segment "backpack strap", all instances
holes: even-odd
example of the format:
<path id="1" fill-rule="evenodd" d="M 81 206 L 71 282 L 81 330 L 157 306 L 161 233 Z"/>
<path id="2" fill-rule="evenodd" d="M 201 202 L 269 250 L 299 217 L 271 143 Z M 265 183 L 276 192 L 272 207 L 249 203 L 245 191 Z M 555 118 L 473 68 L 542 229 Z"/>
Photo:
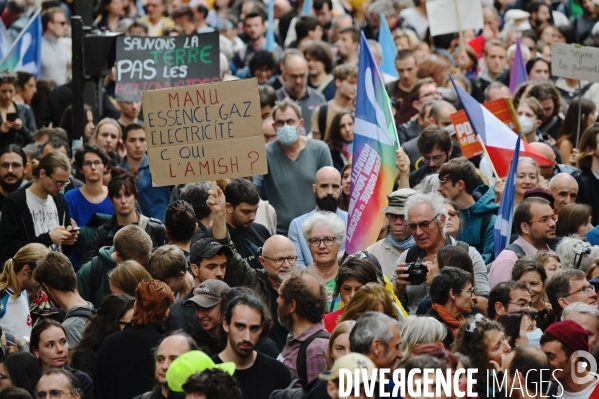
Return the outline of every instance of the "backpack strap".
<path id="1" fill-rule="evenodd" d="M 95 309 L 84 308 L 78 308 L 71 312 L 66 316 L 65 317 L 63 321 L 74 317 L 84 317 L 89 318 L 97 314 L 97 310 L 94 308 Z"/>
<path id="2" fill-rule="evenodd" d="M 520 246 L 517 244 L 513 243 L 509 245 L 504 249 L 509 250 L 515 252 L 518 258 L 523 258 L 521 257 L 525 256 L 525 253 L 521 246 Z"/>
<path id="3" fill-rule="evenodd" d="M 309 346 L 315 339 L 320 338 L 330 338 L 330 334 L 325 330 L 323 329 L 316 332 L 304 340 L 301 344 L 298 352 L 296 365 L 298 377 L 302 382 L 302 386 L 306 386 L 308 384 L 307 369 L 307 358 L 306 360 L 307 353 L 306 353 Z"/>
<path id="4" fill-rule="evenodd" d="M 588 84 L 581 88 L 579 96 L 581 97 L 590 89 L 593 84 L 593 82 L 588 83 Z"/>
<path id="5" fill-rule="evenodd" d="M 461 248 L 467 253 L 469 253 L 469 247 L 470 247 L 468 243 L 461 241 L 456 241 L 456 246 L 460 247 Z"/>
<path id="6" fill-rule="evenodd" d="M 318 126 L 321 136 L 321 140 L 324 140 L 326 133 L 326 124 L 328 109 L 328 103 L 323 103 L 319 108 L 318 122 Z"/>
<path id="7" fill-rule="evenodd" d="M 590 201 L 589 192 L 588 193 L 589 181 L 588 177 L 582 170 L 578 170 L 571 175 L 575 178 L 577 177 L 580 178 L 581 182 L 582 182 L 582 186 L 585 192 L 585 197 L 586 201 Z M 581 186 L 580 184 L 579 187 Z"/>
<path id="8" fill-rule="evenodd" d="M 93 257 L 91 262 L 90 279 L 90 302 L 95 304 L 97 291 L 98 291 L 101 285 L 102 281 L 104 267 L 104 263 L 100 262 L 99 255 Z"/>

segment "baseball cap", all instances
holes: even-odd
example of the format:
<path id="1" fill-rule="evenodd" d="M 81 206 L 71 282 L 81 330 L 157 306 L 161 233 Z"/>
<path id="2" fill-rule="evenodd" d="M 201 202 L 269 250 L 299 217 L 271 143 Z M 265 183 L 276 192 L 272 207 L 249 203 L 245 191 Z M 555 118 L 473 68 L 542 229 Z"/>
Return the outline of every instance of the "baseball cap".
<path id="1" fill-rule="evenodd" d="M 198 264 L 201 259 L 205 258 L 209 258 L 215 255 L 222 250 L 228 256 L 233 256 L 232 250 L 228 246 L 220 244 L 218 241 L 213 238 L 204 238 L 194 243 L 190 250 L 190 263 Z"/>
<path id="2" fill-rule="evenodd" d="M 554 337 L 563 345 L 573 352 L 578 351 L 589 351 L 588 335 L 585 329 L 578 323 L 572 320 L 565 320 L 552 324 L 545 330 L 545 334 L 548 334 Z"/>
<path id="3" fill-rule="evenodd" d="M 175 392 L 183 392 L 183 383 L 184 385 L 192 374 L 213 368 L 218 368 L 233 376 L 235 369 L 235 363 L 231 362 L 216 364 L 214 362 L 208 355 L 201 351 L 195 350 L 183 354 L 175 359 L 171 364 L 167 371 L 166 376 L 168 387 Z"/>
<path id="4" fill-rule="evenodd" d="M 381 212 L 385 214 L 389 213 L 391 214 L 403 216 L 405 215 L 405 203 L 408 198 L 413 195 L 417 193 L 417 191 L 413 189 L 407 188 L 402 188 L 387 195 L 387 197 L 389 202 L 387 207 L 384 208 Z"/>
<path id="5" fill-rule="evenodd" d="M 203 282 L 196 288 L 192 297 L 184 303 L 194 303 L 204 308 L 210 308 L 221 302 L 221 293 L 229 288 L 228 284 L 218 279 L 208 279 Z"/>
<path id="6" fill-rule="evenodd" d="M 342 369 L 348 369 L 354 376 L 354 370 L 359 369 L 363 369 L 367 370 L 367 376 L 372 376 L 372 370 L 376 368 L 375 364 L 367 356 L 357 353 L 349 353 L 337 359 L 334 363 L 331 369 L 319 375 L 319 379 L 327 381 L 331 381 L 339 379 L 340 371 Z M 362 373 L 359 374 L 360 384 L 362 383 Z"/>

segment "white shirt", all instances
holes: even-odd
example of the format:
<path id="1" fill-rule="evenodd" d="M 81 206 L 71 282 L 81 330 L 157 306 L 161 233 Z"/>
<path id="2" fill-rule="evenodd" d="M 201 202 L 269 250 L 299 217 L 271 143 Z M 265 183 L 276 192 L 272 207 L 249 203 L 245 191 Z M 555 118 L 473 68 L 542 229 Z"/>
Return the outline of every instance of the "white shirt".
<path id="1" fill-rule="evenodd" d="M 23 291 L 16 299 L 10 298 L 13 292 L 10 290 L 6 290 L 5 298 L 2 298 L 4 314 L 1 316 L 0 323 L 1 330 L 12 334 L 19 338 L 30 337 L 32 328 L 32 320 L 29 311 L 29 301 L 26 291 Z"/>
<path id="2" fill-rule="evenodd" d="M 41 234 L 48 233 L 57 227 L 61 225 L 61 221 L 59 219 L 56 205 L 52 196 L 48 195 L 46 199 L 43 199 L 37 196 L 28 189 L 26 191 L 26 201 L 32 217 L 34 226 L 35 235 L 40 236 Z M 60 246 L 52 244 L 49 249 L 52 251 L 59 251 L 61 250 Z"/>
<path id="3" fill-rule="evenodd" d="M 563 399 L 587 399 L 591 397 L 591 395 L 596 388 L 599 383 L 599 379 L 597 374 L 589 372 L 589 374 L 595 376 L 595 381 L 585 389 L 579 392 L 574 393 L 570 392 L 564 390 L 563 395 L 558 398 Z M 562 387 L 558 387 L 557 395 L 562 391 Z"/>

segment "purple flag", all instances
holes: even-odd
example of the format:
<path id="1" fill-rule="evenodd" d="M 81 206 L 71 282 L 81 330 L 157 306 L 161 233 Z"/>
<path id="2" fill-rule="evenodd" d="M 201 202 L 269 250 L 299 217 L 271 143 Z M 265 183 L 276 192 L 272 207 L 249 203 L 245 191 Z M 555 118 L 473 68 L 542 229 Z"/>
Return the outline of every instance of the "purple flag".
<path id="1" fill-rule="evenodd" d="M 509 87 L 511 94 L 514 94 L 517 89 L 519 85 L 527 81 L 528 77 L 525 64 L 522 55 L 520 38 L 517 38 L 516 45 L 516 49 L 513 62 L 510 73 L 510 80 Z"/>

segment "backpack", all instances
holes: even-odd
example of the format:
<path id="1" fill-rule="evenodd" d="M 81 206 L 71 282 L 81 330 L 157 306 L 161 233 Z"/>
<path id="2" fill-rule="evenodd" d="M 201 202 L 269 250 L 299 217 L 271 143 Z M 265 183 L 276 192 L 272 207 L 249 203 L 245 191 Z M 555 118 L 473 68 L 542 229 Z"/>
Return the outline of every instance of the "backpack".
<path id="1" fill-rule="evenodd" d="M 330 338 L 330 334 L 325 330 L 319 330 L 313 334 L 301 343 L 297 356 L 296 369 L 297 369 L 298 379 L 293 380 L 287 388 L 273 391 L 269 397 L 269 399 L 302 399 L 311 389 L 315 380 L 308 384 L 306 383 L 307 378 L 306 352 L 309 345 L 317 338 Z M 301 382 L 302 387 L 297 387 L 295 386 Z"/>
<path id="2" fill-rule="evenodd" d="M 521 246 L 520 246 L 517 244 L 513 243 L 509 245 L 504 249 L 514 252 L 517 256 L 519 260 L 521 258 L 526 255 L 525 254 L 525 253 Z"/>
<path id="3" fill-rule="evenodd" d="M 91 262 L 90 279 L 90 302 L 95 304 L 97 291 L 98 291 L 101 285 L 103 276 L 104 266 L 104 262 L 99 261 L 100 255 L 96 255 L 98 256 L 93 257 Z"/>
<path id="4" fill-rule="evenodd" d="M 63 320 L 63 322 L 68 319 L 74 317 L 84 317 L 89 318 L 97 314 L 97 310 L 94 308 L 95 309 L 84 308 L 79 308 L 69 313 Z"/>

